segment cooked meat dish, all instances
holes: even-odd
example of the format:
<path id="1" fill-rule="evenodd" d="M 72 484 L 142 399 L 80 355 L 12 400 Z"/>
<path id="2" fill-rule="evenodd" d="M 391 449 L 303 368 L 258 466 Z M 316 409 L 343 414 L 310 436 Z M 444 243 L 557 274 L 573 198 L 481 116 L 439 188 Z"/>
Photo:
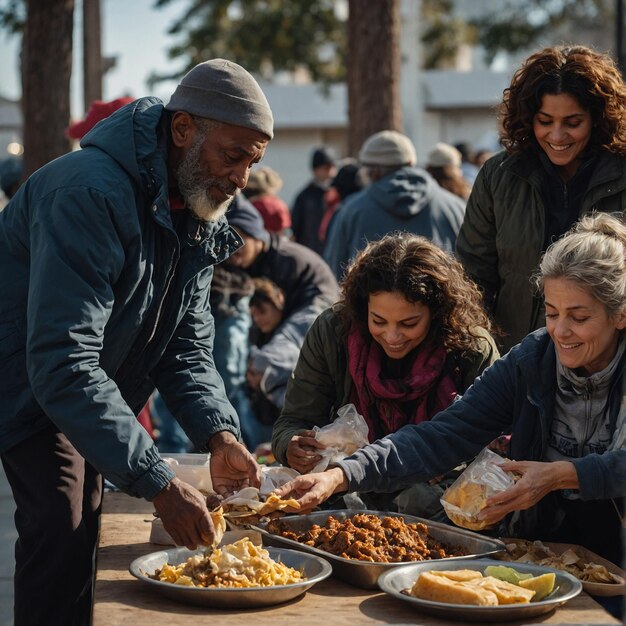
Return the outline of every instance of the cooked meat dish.
<path id="1" fill-rule="evenodd" d="M 267 526 L 268 531 L 281 536 L 330 553 L 345 558 L 363 561 L 387 563 L 417 561 L 465 555 L 461 548 L 446 546 L 429 536 L 427 525 L 422 523 L 406 523 L 402 517 L 380 517 L 371 514 L 361 513 L 341 521 L 330 515 L 323 526 L 313 525 L 309 530 L 302 532 L 294 532 L 282 520 L 272 520 Z"/>

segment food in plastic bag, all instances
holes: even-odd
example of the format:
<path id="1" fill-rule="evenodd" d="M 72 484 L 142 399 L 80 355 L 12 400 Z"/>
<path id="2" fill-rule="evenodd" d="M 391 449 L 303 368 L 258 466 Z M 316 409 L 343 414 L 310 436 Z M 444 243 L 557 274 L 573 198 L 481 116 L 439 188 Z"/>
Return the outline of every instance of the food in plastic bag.
<path id="1" fill-rule="evenodd" d="M 326 447 L 322 450 L 316 450 L 323 459 L 313 468 L 312 472 L 324 471 L 329 464 L 352 454 L 357 450 L 369 443 L 368 436 L 369 429 L 364 419 L 358 412 L 353 404 L 347 404 L 338 409 L 337 413 L 338 417 L 331 423 L 323 427 L 314 427 L 316 439 Z"/>
<path id="2" fill-rule="evenodd" d="M 481 530 L 488 526 L 487 522 L 478 519 L 478 513 L 485 507 L 487 498 L 511 487 L 515 481 L 514 475 L 503 470 L 500 465 L 507 460 L 485 448 L 480 453 L 458 478 L 444 493 L 440 500 L 449 519 L 459 526 L 474 530 Z"/>
<path id="3" fill-rule="evenodd" d="M 261 485 L 260 489 L 253 487 L 246 487 L 222 500 L 221 504 L 224 509 L 228 522 L 232 525 L 256 523 L 262 518 L 267 517 L 273 518 L 285 514 L 285 509 L 297 509 L 301 506 L 295 499 L 291 498 L 285 500 L 276 495 L 273 491 L 300 475 L 295 469 L 283 467 L 261 467 Z"/>

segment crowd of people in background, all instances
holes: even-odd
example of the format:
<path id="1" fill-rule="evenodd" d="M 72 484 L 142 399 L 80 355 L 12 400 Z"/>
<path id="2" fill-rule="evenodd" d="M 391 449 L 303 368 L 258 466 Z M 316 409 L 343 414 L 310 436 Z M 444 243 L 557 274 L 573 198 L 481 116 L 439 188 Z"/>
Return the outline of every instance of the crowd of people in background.
<path id="1" fill-rule="evenodd" d="M 159 454 L 210 450 L 214 484 L 223 493 L 260 482 L 256 457 L 270 445 L 276 460 L 304 474 L 278 491 L 298 498 L 304 511 L 347 492 L 357 492 L 362 506 L 443 519 L 438 499 L 462 464 L 505 435 L 510 468 L 522 477 L 508 493 L 489 499 L 484 518 L 522 536 L 583 543 L 618 563 L 626 479 L 625 339 L 626 317 L 626 86 L 612 59 L 589 48 L 557 46 L 532 54 L 515 73 L 499 107 L 502 152 L 473 151 L 469 143 L 435 143 L 421 165 L 410 137 L 386 128 L 366 138 L 357 154 L 338 156 L 336 146 L 312 146 L 307 183 L 288 206 L 280 173 L 259 163 L 273 135 L 273 116 L 259 85 L 245 69 L 222 58 L 199 64 L 183 78 L 165 107 L 156 97 L 95 103 L 83 120 L 68 127 L 68 136 L 82 140 L 76 151 L 43 167 L 22 186 L 19 158 L 0 161 L 0 185 L 10 204 L 0 215 L 0 284 L 12 298 L 0 306 L 7 346 L 0 426 L 0 452 L 20 513 L 15 602 L 25 619 L 37 612 L 23 593 L 44 575 L 72 586 L 64 611 L 69 617 L 84 602 L 104 477 L 129 493 L 150 499 L 176 543 L 192 547 L 211 540 L 213 530 L 202 495 L 178 480 Z M 323 449 L 313 430 L 334 421 L 338 409 L 351 402 L 367 424 L 369 446 L 325 472 L 312 474 Z M 32 565 L 43 548 L 76 554 L 61 570 L 34 573 Z M 50 480 L 37 483 L 44 471 L 52 478 L 69 472 L 82 492 L 59 499 Z M 84 521 L 84 535 L 69 538 L 61 521 L 68 510 Z M 30 454 L 42 459 L 42 469 L 22 477 L 19 467 Z M 45 533 L 36 514 L 42 502 L 51 513 Z M 58 455 L 72 458 L 70 471 Z"/>

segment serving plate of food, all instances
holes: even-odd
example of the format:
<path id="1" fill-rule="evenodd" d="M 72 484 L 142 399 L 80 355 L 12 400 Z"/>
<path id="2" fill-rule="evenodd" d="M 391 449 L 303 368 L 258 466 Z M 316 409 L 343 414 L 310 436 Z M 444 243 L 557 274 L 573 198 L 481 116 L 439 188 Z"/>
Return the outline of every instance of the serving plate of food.
<path id="1" fill-rule="evenodd" d="M 499 554 L 496 558 L 516 563 L 531 563 L 565 571 L 573 575 L 582 582 L 583 590 L 594 596 L 616 596 L 626 594 L 626 574 L 623 569 L 582 546 L 571 544 L 523 540 L 525 539 L 502 539 L 505 545 L 505 551 Z"/>
<path id="2" fill-rule="evenodd" d="M 502 567 L 502 562 L 488 559 L 470 559 L 445 562 L 421 562 L 383 573 L 377 582 L 381 590 L 420 611 L 446 618 L 483 623 L 527 619 L 553 611 L 582 592 L 582 583 L 569 573 L 531 564 L 515 563 L 513 567 Z M 512 570 L 513 574 L 501 570 Z"/>
<path id="3" fill-rule="evenodd" d="M 356 586 L 367 589 L 376 589 L 378 577 L 385 571 L 423 560 L 430 562 L 445 560 L 468 559 L 496 554 L 504 549 L 504 544 L 500 541 L 474 532 L 408 515 L 391 512 L 348 509 L 344 510 L 319 511 L 304 515 L 293 515 L 252 525 L 251 529 L 261 533 L 264 544 L 303 551 L 323 558 L 331 563 L 334 576 Z"/>
<path id="4" fill-rule="evenodd" d="M 213 550 L 201 549 L 193 551 L 183 547 L 167 549 L 151 553 L 135 559 L 129 567 L 130 573 L 143 583 L 162 595 L 183 603 L 221 608 L 242 609 L 275 605 L 289 601 L 299 596 L 331 574 L 332 568 L 328 562 L 317 556 L 283 548 L 266 548 L 253 544 L 247 537 Z"/>

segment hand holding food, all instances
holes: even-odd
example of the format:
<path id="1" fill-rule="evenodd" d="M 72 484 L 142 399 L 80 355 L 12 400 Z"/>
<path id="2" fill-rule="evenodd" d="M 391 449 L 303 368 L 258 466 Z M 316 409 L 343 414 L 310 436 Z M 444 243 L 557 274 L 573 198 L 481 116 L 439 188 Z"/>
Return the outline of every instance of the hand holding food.
<path id="1" fill-rule="evenodd" d="M 338 466 L 320 473 L 303 475 L 287 483 L 275 491 L 279 497 L 291 497 L 296 498 L 300 506 L 299 513 L 307 513 L 326 500 L 335 493 L 347 490 L 348 486 L 347 480 L 343 472 Z"/>
<path id="2" fill-rule="evenodd" d="M 162 522 L 165 529 L 177 545 L 183 545 L 190 549 L 194 549 L 201 545 L 211 545 L 215 539 L 215 530 L 214 525 L 206 505 L 205 496 L 195 488 L 175 477 L 165 488 L 154 497 L 153 502 L 156 511 Z"/>
<path id="3" fill-rule="evenodd" d="M 514 473 L 518 478 L 512 487 L 500 493 L 496 493 L 488 498 L 483 509 L 477 517 L 489 524 L 497 522 L 513 511 L 525 510 L 533 506 L 552 491 L 560 489 L 578 489 L 578 479 L 574 465 L 567 461 L 545 462 L 517 461 L 507 461 L 500 466 L 504 471 Z"/>
<path id="4" fill-rule="evenodd" d="M 318 441 L 315 436 L 315 431 L 311 430 L 307 430 L 297 435 L 293 436 L 287 447 L 286 455 L 289 466 L 303 474 L 311 471 L 322 458 L 316 451 L 324 449 L 325 445 Z"/>
<path id="5" fill-rule="evenodd" d="M 210 461 L 210 468 L 213 487 L 216 492 L 223 496 L 248 486 L 259 487 L 261 479 L 261 469 L 250 452 L 238 441 L 232 433 L 223 431 L 218 433 L 212 437 L 209 443 L 211 456 Z"/>
<path id="6" fill-rule="evenodd" d="M 248 487 L 222 500 L 222 507 L 230 523 L 234 525 L 246 525 L 259 522 L 263 518 L 274 518 L 285 514 L 285 512 L 297 511 L 300 507 L 299 503 L 292 498 L 288 499 L 282 499 L 275 493 L 271 493 L 262 499 L 259 489 Z"/>
<path id="7" fill-rule="evenodd" d="M 505 493 L 514 486 L 515 476 L 503 469 L 504 459 L 498 455 L 485 448 L 450 487 L 443 494 L 441 502 L 447 515 L 456 525 L 473 530 L 482 530 L 501 518 L 495 518 L 498 512 L 485 515 L 481 514 L 486 505 L 489 498 L 495 494 Z"/>

